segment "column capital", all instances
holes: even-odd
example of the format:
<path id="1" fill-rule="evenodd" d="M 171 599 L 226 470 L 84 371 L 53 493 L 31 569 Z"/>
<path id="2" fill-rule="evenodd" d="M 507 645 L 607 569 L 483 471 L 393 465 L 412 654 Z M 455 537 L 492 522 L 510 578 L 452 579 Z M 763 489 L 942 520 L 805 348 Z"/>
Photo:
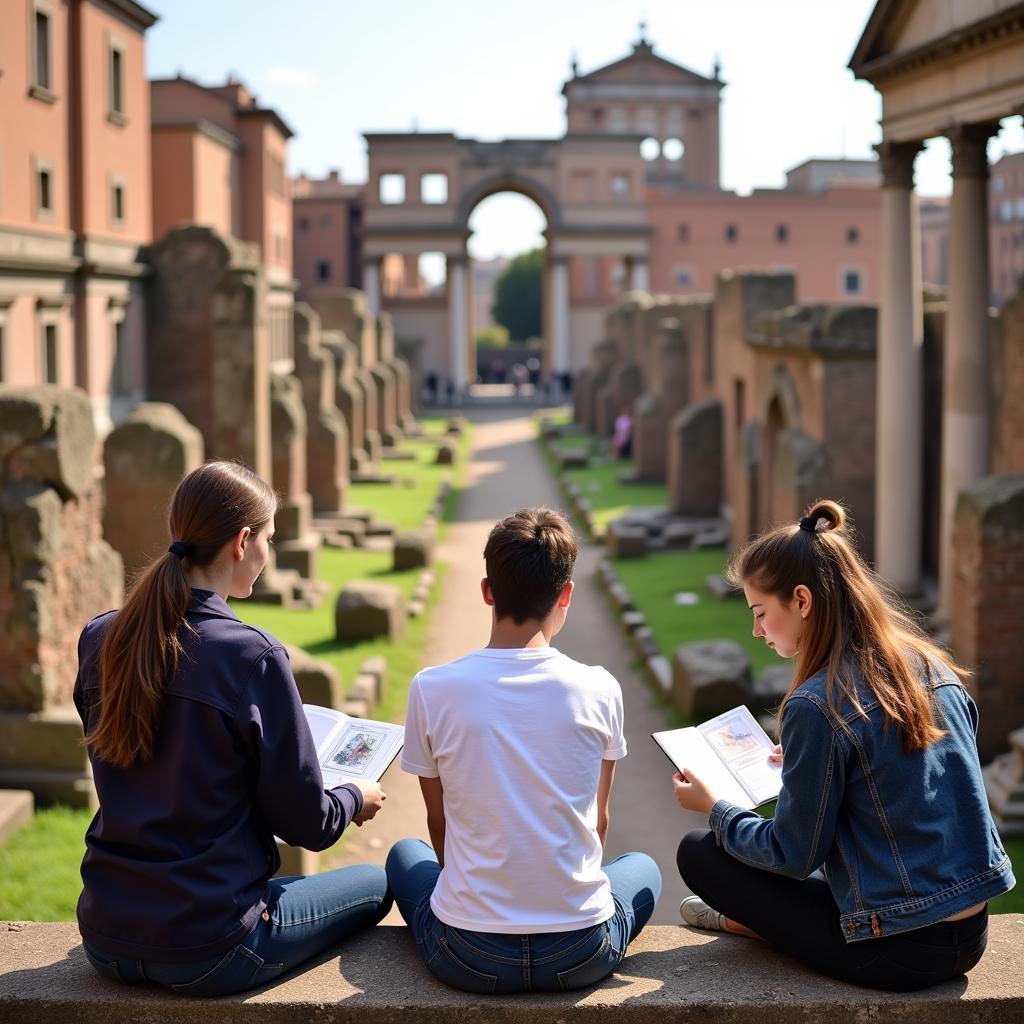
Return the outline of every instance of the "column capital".
<path id="1" fill-rule="evenodd" d="M 882 178 L 882 187 L 896 187 L 908 189 L 914 189 L 914 161 L 922 146 L 921 141 L 898 142 L 886 140 L 873 146 L 878 155 Z"/>
<path id="2" fill-rule="evenodd" d="M 961 177 L 988 178 L 987 144 L 989 139 L 1001 129 L 998 122 L 958 125 L 945 132 L 951 144 L 952 154 L 952 173 L 954 178 Z"/>
<path id="3" fill-rule="evenodd" d="M 465 253 L 461 253 L 455 254 L 450 253 L 446 254 L 445 253 L 446 263 L 449 267 L 463 267 L 467 265 L 469 261 L 469 256 Z"/>

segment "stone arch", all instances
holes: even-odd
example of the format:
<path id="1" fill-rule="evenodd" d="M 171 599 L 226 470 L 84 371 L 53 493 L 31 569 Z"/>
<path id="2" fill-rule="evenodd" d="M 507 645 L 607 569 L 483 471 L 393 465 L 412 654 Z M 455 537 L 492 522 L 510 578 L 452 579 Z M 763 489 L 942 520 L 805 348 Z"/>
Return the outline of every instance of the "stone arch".
<path id="1" fill-rule="evenodd" d="M 780 452 L 784 434 L 789 431 L 800 431 L 800 413 L 796 387 L 785 365 L 780 363 L 773 368 L 770 385 L 763 408 L 762 415 L 760 483 L 760 519 L 762 526 L 777 525 L 790 517 L 790 497 L 782 492 L 779 477 Z"/>
<path id="2" fill-rule="evenodd" d="M 557 196 L 545 185 L 528 176 L 514 172 L 503 172 L 483 179 L 474 183 L 463 192 L 458 204 L 456 217 L 460 227 L 468 230 L 468 221 L 475 208 L 485 199 L 492 195 L 503 192 L 512 192 L 520 194 L 536 203 L 544 215 L 547 222 L 548 231 L 557 230 L 562 224 L 561 208 Z"/>

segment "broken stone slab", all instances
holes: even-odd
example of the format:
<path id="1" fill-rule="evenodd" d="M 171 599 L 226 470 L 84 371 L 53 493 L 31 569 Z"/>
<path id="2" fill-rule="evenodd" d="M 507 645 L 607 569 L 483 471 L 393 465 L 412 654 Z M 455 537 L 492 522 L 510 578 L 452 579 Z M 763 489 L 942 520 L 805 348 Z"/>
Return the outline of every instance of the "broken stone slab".
<path id="1" fill-rule="evenodd" d="M 646 530 L 640 526 L 631 526 L 617 520 L 611 524 L 606 537 L 610 555 L 614 558 L 632 558 L 641 557 L 647 554 L 648 548 Z"/>
<path id="2" fill-rule="evenodd" d="M 393 570 L 400 571 L 415 568 L 421 568 L 432 564 L 434 558 L 435 538 L 430 530 L 424 530 L 406 531 L 395 536 Z"/>
<path id="3" fill-rule="evenodd" d="M 631 610 L 636 607 L 628 590 L 620 581 L 611 585 L 608 589 L 609 596 L 614 604 L 620 611 Z"/>
<path id="4" fill-rule="evenodd" d="M 648 657 L 645 662 L 649 674 L 660 692 L 664 695 L 670 694 L 672 689 L 672 668 L 668 658 L 659 653 Z"/>
<path id="5" fill-rule="evenodd" d="M 727 547 L 730 541 L 730 532 L 725 526 L 713 529 L 705 530 L 697 533 L 693 536 L 692 547 L 699 550 Z"/>
<path id="6" fill-rule="evenodd" d="M 345 698 L 341 703 L 339 710 L 350 717 L 355 718 L 370 718 L 372 710 L 367 702 L 363 700 L 352 698 Z"/>
<path id="7" fill-rule="evenodd" d="M 650 627 L 645 625 L 640 627 L 633 631 L 632 636 L 632 642 L 643 659 L 645 660 L 650 657 L 655 656 L 661 653 L 657 642 L 653 632 Z"/>
<path id="8" fill-rule="evenodd" d="M 387 685 L 388 667 L 386 658 L 382 655 L 374 655 L 365 659 L 360 666 L 360 672 L 373 677 L 375 681 L 375 702 L 379 703 L 385 696 Z"/>
<path id="9" fill-rule="evenodd" d="M 720 575 L 710 575 L 705 578 L 705 584 L 706 588 L 711 595 L 717 599 L 723 600 L 740 597 L 744 592 L 740 589 L 734 587 Z"/>
<path id="10" fill-rule="evenodd" d="M 351 681 L 346 696 L 348 700 L 356 700 L 365 702 L 372 713 L 378 701 L 378 692 L 376 676 L 360 672 Z"/>
<path id="11" fill-rule="evenodd" d="M 557 456 L 557 463 L 560 470 L 565 470 L 582 468 L 586 468 L 590 466 L 590 455 L 585 449 L 569 449 L 560 451 Z"/>
<path id="12" fill-rule="evenodd" d="M 673 680 L 673 694 L 677 707 L 686 715 L 697 720 L 705 720 L 750 700 L 752 689 L 751 669 L 748 655 L 737 642 L 726 640 L 708 640 L 677 646 L 672 658 Z"/>
<path id="13" fill-rule="evenodd" d="M 457 454 L 457 450 L 455 445 L 449 442 L 445 442 L 438 445 L 434 460 L 434 465 L 452 465 L 456 462 Z"/>
<path id="14" fill-rule="evenodd" d="M 642 612 L 635 610 L 631 610 L 623 613 L 621 617 L 622 624 L 628 632 L 632 632 L 648 624 L 645 616 Z"/>
<path id="15" fill-rule="evenodd" d="M 342 697 L 342 684 L 337 670 L 329 663 L 313 657 L 301 648 L 293 645 L 285 645 L 291 668 L 302 702 L 332 708 L 339 707 Z"/>
<path id="16" fill-rule="evenodd" d="M 361 581 L 355 581 L 346 585 L 339 593 L 335 608 L 336 638 L 341 641 L 352 641 L 387 637 L 392 643 L 400 640 L 404 633 L 407 615 L 404 596 L 401 590 L 394 585 Z"/>

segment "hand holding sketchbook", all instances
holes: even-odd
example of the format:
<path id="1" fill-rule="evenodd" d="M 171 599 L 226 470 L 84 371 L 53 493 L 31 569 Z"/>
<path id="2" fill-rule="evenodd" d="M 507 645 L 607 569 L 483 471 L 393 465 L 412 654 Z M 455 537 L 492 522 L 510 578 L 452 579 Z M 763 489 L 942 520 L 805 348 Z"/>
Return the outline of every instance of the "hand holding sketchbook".
<path id="1" fill-rule="evenodd" d="M 697 726 L 655 733 L 651 736 L 679 771 L 690 770 L 702 780 L 717 797 L 744 808 L 750 809 L 776 799 L 781 789 L 781 765 L 770 763 L 767 756 L 775 749 L 773 743 L 745 706 L 740 706 Z"/>
<path id="2" fill-rule="evenodd" d="M 404 741 L 404 728 L 399 725 L 351 717 L 333 709 L 304 704 L 303 709 L 308 722 L 322 771 L 325 789 L 329 789 L 360 778 L 379 781 L 402 748 Z"/>

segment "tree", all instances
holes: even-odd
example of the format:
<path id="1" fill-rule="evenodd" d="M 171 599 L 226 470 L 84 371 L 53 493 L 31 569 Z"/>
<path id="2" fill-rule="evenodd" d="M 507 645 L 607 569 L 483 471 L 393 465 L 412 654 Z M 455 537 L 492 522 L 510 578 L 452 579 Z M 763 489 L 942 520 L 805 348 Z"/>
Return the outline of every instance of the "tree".
<path id="1" fill-rule="evenodd" d="M 515 257 L 497 279 L 492 314 L 496 322 L 506 327 L 513 341 L 522 341 L 542 334 L 541 317 L 541 300 L 545 253 L 542 247 Z"/>

